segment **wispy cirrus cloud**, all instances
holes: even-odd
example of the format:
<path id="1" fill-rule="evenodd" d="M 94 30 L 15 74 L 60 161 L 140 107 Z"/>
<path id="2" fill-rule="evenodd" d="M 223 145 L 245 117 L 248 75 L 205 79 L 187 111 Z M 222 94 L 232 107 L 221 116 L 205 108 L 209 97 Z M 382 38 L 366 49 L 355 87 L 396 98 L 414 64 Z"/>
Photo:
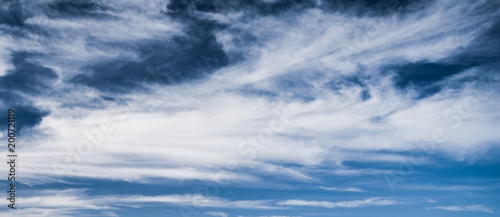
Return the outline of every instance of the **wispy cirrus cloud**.
<path id="1" fill-rule="evenodd" d="M 270 200 L 230 200 L 219 197 L 212 197 L 199 194 L 178 194 L 149 196 L 143 195 L 111 195 L 93 196 L 87 193 L 88 189 L 66 189 L 64 190 L 46 190 L 30 192 L 31 196 L 22 198 L 23 205 L 31 208 L 27 209 L 23 209 L 13 214 L 21 214 L 37 216 L 42 216 L 50 213 L 54 216 L 67 216 L 85 212 L 91 210 L 110 214 L 107 216 L 114 216 L 113 210 L 119 210 L 126 207 L 133 207 L 138 208 L 155 204 L 163 204 L 174 207 L 178 206 L 187 210 L 193 207 L 253 210 L 282 210 L 287 209 L 291 206 L 306 206 L 332 208 L 353 208 L 369 206 L 382 206 L 400 204 L 406 203 L 389 198 L 372 198 L 357 200 L 332 202 L 324 201 L 288 200 L 284 201 Z M 225 217 L 229 214 L 218 211 L 205 211 L 204 214 L 208 215 Z M 2 214 L 7 215 L 12 212 L 3 212 Z"/>
<path id="2" fill-rule="evenodd" d="M 467 211 L 484 212 L 492 214 L 493 212 L 491 209 L 486 206 L 482 205 L 463 205 L 459 206 L 447 206 L 429 207 L 425 208 L 428 209 L 436 209 L 450 211 Z"/>
<path id="3" fill-rule="evenodd" d="M 398 204 L 404 204 L 391 199 L 377 198 L 370 198 L 362 200 L 344 201 L 333 202 L 321 201 L 290 200 L 284 201 L 262 200 L 234 201 L 216 197 L 209 197 L 201 195 L 192 195 L 188 194 L 182 195 L 159 195 L 155 196 L 133 195 L 111 195 L 94 197 L 86 193 L 86 189 L 68 189 L 64 190 L 45 190 L 36 192 L 33 197 L 22 197 L 23 205 L 31 208 L 23 209 L 14 214 L 20 214 L 38 216 L 50 214 L 54 216 L 68 216 L 73 215 L 90 210 L 96 210 L 109 216 L 117 215 L 111 211 L 126 207 L 134 207 L 149 206 L 156 203 L 166 204 L 170 206 L 176 206 L 187 207 L 191 206 L 202 207 L 241 209 L 253 209 L 262 210 L 285 209 L 289 206 L 310 206 L 332 208 L 342 207 L 351 208 L 370 206 L 380 206 Z M 208 215 L 225 217 L 229 215 L 223 212 L 205 211 L 204 214 Z M 5 212 L 1 214 L 7 215 L 11 212 Z"/>
<path id="4" fill-rule="evenodd" d="M 498 34 L 499 3 L 495 1 L 471 1 L 463 4 L 447 0 L 425 1 L 399 1 L 397 8 L 384 1 L 231 1 L 88 1 L 45 0 L 41 1 L 6 1 L 0 9 L 0 108 L 16 107 L 20 113 L 24 144 L 19 147 L 23 157 L 23 176 L 21 182 L 35 185 L 45 183 L 67 183 L 71 179 L 149 184 L 159 183 L 166 184 L 213 182 L 246 189 L 250 185 L 258 190 L 315 189 L 319 186 L 350 186 L 351 181 L 368 177 L 370 181 L 401 170 L 397 163 L 407 160 L 407 153 L 418 150 L 432 138 L 433 129 L 442 129 L 446 139 L 424 151 L 421 166 L 442 166 L 438 160 L 473 162 L 495 158 L 499 135 L 498 49 L 500 44 Z M 397 199 L 384 197 L 367 183 L 349 187 L 325 187 L 321 194 L 369 194 L 368 199 L 334 202 L 321 199 L 289 200 L 285 197 L 274 200 L 228 200 L 191 194 L 168 194 L 157 196 L 98 196 L 94 199 L 78 192 L 50 193 L 60 199 L 43 201 L 36 197 L 27 198 L 26 212 L 55 216 L 73 215 L 79 209 L 89 209 L 104 213 L 119 205 L 131 203 L 149 203 L 191 205 L 193 199 L 207 199 L 214 208 L 273 209 L 294 206 L 334 208 L 400 204 Z M 410 187 L 401 189 L 433 191 L 456 190 L 463 192 L 487 189 L 447 183 L 440 185 Z M 419 175 L 442 173 L 426 168 Z M 57 212 L 54 203 L 67 207 Z"/>
<path id="5" fill-rule="evenodd" d="M 87 12 L 71 19 L 64 8 L 77 7 L 72 4 L 55 6 L 51 0 L 24 7 L 35 14 L 22 22 L 26 25 L 51 30 L 47 36 L 34 37 L 38 32 L 30 32 L 31 37 L 9 39 L 12 50 L 37 53 L 25 60 L 40 64 L 53 70 L 57 77 L 50 94 L 40 96 L 24 95 L 34 106 L 50 114 L 42 119 L 34 132 L 40 133 L 28 152 L 39 153 L 27 159 L 28 177 L 40 177 L 39 172 L 51 176 L 90 177 L 136 181 L 141 177 L 151 178 L 248 181 L 258 179 L 256 174 L 280 174 L 306 181 L 314 179 L 307 167 L 333 162 L 353 161 L 398 161 L 399 156 L 380 153 L 376 150 L 407 151 L 413 148 L 407 144 L 415 144 L 429 138 L 429 130 L 447 123 L 442 121 L 442 115 L 465 97 L 485 95 L 481 90 L 475 90 L 474 83 L 464 83 L 463 88 L 455 89 L 447 86 L 459 79 L 452 76 L 440 78 L 441 91 L 431 96 L 416 100 L 421 91 L 404 79 L 411 79 L 397 67 L 385 68 L 389 65 L 415 65 L 420 68 L 420 62 L 446 62 L 470 44 L 493 24 L 486 21 L 497 13 L 478 13 L 482 5 L 478 3 L 468 6 L 442 1 L 414 13 L 391 19 L 381 16 L 352 19 L 351 14 L 331 13 L 315 7 L 298 12 L 285 12 L 270 16 L 249 17 L 241 11 L 215 15 L 207 12 L 185 13 L 186 19 L 199 21 L 184 22 L 162 9 L 163 2 L 143 5 L 136 9 L 113 2 L 100 3 L 94 2 Z M 448 140 L 436 149 L 462 160 L 499 139 L 495 131 L 496 101 L 484 99 L 471 117 L 463 120 L 461 128 L 448 132 Z M 103 116 L 114 121 L 115 131 L 103 137 L 103 147 L 73 164 L 63 174 L 38 167 L 36 163 L 48 153 L 56 164 L 66 164 L 66 158 L 76 147 L 75 138 L 85 139 L 83 129 L 92 130 Z M 276 116 L 273 110 L 278 103 L 286 110 L 287 126 L 274 134 L 273 138 L 255 158 L 243 157 L 237 146 L 246 139 L 258 136 Z M 349 169 L 343 168 L 332 173 L 346 176 L 391 172 L 374 168 Z M 243 168 L 253 168 L 251 175 L 225 171 L 224 165 L 234 161 Z M 186 82 L 176 74 L 190 71 L 207 75 L 194 82 Z M 149 165 L 162 168 L 151 170 L 127 163 L 131 158 L 147 159 Z M 104 165 L 123 165 L 123 167 L 111 166 L 117 173 L 98 172 Z M 259 43 L 233 44 L 246 35 Z M 469 68 L 469 76 L 480 76 L 482 68 Z M 206 32 L 195 31 L 201 24 L 196 22 L 208 22 Z M 186 64 L 188 59 L 204 60 L 202 65 Z M 300 168 L 285 168 L 281 162 L 297 164 Z M 229 64 L 231 58 L 242 54 L 246 57 Z M 106 14 L 107 18 L 103 20 L 95 17 L 93 13 Z M 221 22 L 228 27 L 220 28 L 212 22 Z M 255 148 L 251 146 L 242 151 L 254 152 Z M 491 93 L 488 99 L 496 99 L 498 94 Z M 463 132 L 477 131 L 474 137 Z M 137 147 L 138 143 L 147 143 L 148 147 Z M 42 4 L 47 10 L 36 8 Z M 169 159 L 167 168 L 164 160 Z"/>
<path id="6" fill-rule="evenodd" d="M 296 200 L 290 200 L 282 201 L 278 203 L 279 205 L 296 206 L 310 206 L 314 207 L 335 208 L 342 207 L 346 208 L 350 208 L 370 206 L 382 206 L 400 204 L 404 204 L 402 202 L 387 198 L 369 198 L 363 200 L 341 201 L 336 202 L 322 201 L 318 201 Z"/>
<path id="7" fill-rule="evenodd" d="M 352 187 L 341 188 L 333 187 L 322 187 L 322 189 L 331 191 L 335 191 L 352 192 L 363 192 L 364 190 L 360 188 Z"/>
<path id="8" fill-rule="evenodd" d="M 33 196 L 22 198 L 23 204 L 29 209 L 23 209 L 14 212 L 8 211 L 1 211 L 2 216 L 18 215 L 29 216 L 46 216 L 50 214 L 52 216 L 72 216 L 84 213 L 87 211 L 100 211 L 102 215 L 108 213 L 107 216 L 113 216 L 113 210 L 118 210 L 125 207 L 134 207 L 149 206 L 153 204 L 163 204 L 174 207 L 180 206 L 183 207 L 188 207 L 192 206 L 201 207 L 228 208 L 237 209 L 260 209 L 264 210 L 279 209 L 283 207 L 274 206 L 270 200 L 228 200 L 217 197 L 209 197 L 198 194 L 190 194 L 178 195 L 180 194 L 150 196 L 138 195 L 122 195 L 92 196 L 85 191 L 88 189 L 66 189 L 64 190 L 47 190 L 31 192 Z M 227 214 L 220 212 L 207 212 L 204 214 L 216 216 L 227 216 Z"/>

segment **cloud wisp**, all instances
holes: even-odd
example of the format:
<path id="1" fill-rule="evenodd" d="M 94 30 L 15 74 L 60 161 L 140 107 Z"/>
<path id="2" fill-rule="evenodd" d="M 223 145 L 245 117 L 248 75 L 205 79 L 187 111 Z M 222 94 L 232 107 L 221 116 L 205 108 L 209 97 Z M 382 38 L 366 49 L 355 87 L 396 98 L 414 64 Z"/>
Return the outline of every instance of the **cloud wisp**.
<path id="1" fill-rule="evenodd" d="M 486 206 L 482 205 L 464 205 L 460 206 L 447 206 L 429 207 L 425 209 L 434 209 L 450 211 L 468 211 L 483 212 L 492 214 L 493 212 L 491 209 Z"/>
<path id="2" fill-rule="evenodd" d="M 382 206 L 400 204 L 404 204 L 404 203 L 388 198 L 369 198 L 363 200 L 341 201 L 336 202 L 322 201 L 317 201 L 295 200 L 290 200 L 282 201 L 278 203 L 279 205 L 296 206 L 310 206 L 314 207 L 335 208 L 352 208 L 370 206 Z"/>

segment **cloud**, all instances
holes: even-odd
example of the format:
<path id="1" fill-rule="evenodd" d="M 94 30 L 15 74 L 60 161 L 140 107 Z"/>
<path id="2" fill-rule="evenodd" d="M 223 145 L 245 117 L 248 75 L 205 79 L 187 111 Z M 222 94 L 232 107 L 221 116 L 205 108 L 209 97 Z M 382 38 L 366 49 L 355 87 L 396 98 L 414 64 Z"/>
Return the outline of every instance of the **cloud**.
<path id="1" fill-rule="evenodd" d="M 147 183 L 159 179 L 163 182 L 196 181 L 238 184 L 254 184 L 266 188 L 281 180 L 302 183 L 322 183 L 326 176 L 356 177 L 396 173 L 396 169 L 377 165 L 405 161 L 407 152 L 422 150 L 424 158 L 436 153 L 458 160 L 472 160 L 491 153 L 485 152 L 500 140 L 498 132 L 498 79 L 485 79 L 499 70 L 487 64 L 461 61 L 460 57 L 490 30 L 499 12 L 477 12 L 486 6 L 477 1 L 468 5 L 437 1 L 411 13 L 374 16 L 354 16 L 348 12 L 335 13 L 313 5 L 295 11 L 296 5 L 273 5 L 270 11 L 264 7 L 253 10 L 220 9 L 182 13 L 182 6 L 159 1 L 146 3 L 110 1 L 90 4 L 77 14 L 73 5 L 57 5 L 53 0 L 23 4 L 29 16 L 19 20 L 23 26 L 23 37 L 13 37 L 14 27 L 1 25 L 0 45 L 0 90 L 23 99 L 16 106 L 27 120 L 23 125 L 31 129 L 23 139 L 23 182 L 30 184 L 63 181 L 70 178 L 93 179 Z M 22 211 L 42 215 L 72 215 L 80 209 L 106 211 L 124 204 L 139 203 L 192 204 L 193 200 L 202 202 L 202 207 L 250 209 L 278 209 L 268 200 L 228 200 L 197 195 L 119 196 L 88 197 L 80 192 L 51 193 L 55 199 L 49 200 L 43 196 L 24 198 L 24 206 L 34 208 Z M 395 199 L 374 197 L 368 199 L 334 202 L 318 200 L 283 200 L 276 205 L 336 208 L 402 204 Z M 447 139 L 426 149 L 435 129 L 442 129 Z M 323 187 L 324 190 L 343 192 L 366 192 L 363 187 Z M 438 191 L 465 188 L 454 186 L 415 188 Z M 11 106 L 14 101 L 2 93 L 1 108 Z M 19 80 L 17 85 L 9 86 L 12 78 Z"/>
<path id="2" fill-rule="evenodd" d="M 497 12 L 478 13 L 473 9 L 483 7 L 479 2 L 467 6 L 440 1 L 403 16 L 365 16 L 354 19 L 350 13 L 331 13 L 327 10 L 312 7 L 297 11 L 284 7 L 282 12 L 267 16 L 250 16 L 251 11 L 227 11 L 219 14 L 205 11 L 181 15 L 163 10 L 167 6 L 161 1 L 140 5 L 131 1 L 124 5 L 109 0 L 101 5 L 90 5 L 84 14 L 71 15 L 73 6 L 58 6 L 56 11 L 42 11 L 36 6 L 53 8 L 51 0 L 23 6 L 33 14 L 22 22 L 48 31 L 46 35 L 25 30 L 28 37 L 5 39 L 15 52 L 32 52 L 25 61 L 53 71 L 53 79 L 35 81 L 42 86 L 48 85 L 52 90 L 37 96 L 17 87 L 28 103 L 37 109 L 32 137 L 26 138 L 29 148 L 24 149 L 26 182 L 72 177 L 148 182 L 151 178 L 182 180 L 227 181 L 239 182 L 258 181 L 262 175 L 281 175 L 306 182 L 315 181 L 314 166 L 337 164 L 348 161 L 367 162 L 398 162 L 406 158 L 396 152 L 418 150 L 419 145 L 432 138 L 433 128 L 446 129 L 447 140 L 426 154 L 436 151 L 460 160 L 472 159 L 500 138 L 494 129 L 498 128 L 497 93 L 490 91 L 496 84 L 495 79 L 488 83 L 466 82 L 480 77 L 487 68 L 456 66 L 454 57 L 492 26 L 490 18 L 497 16 Z M 352 176 L 390 173 L 394 171 L 381 168 L 334 167 L 329 169 L 333 175 Z M 114 131 L 103 135 L 99 146 L 85 136 L 97 130 L 100 120 L 112 121 Z M 23 67 L 12 64 L 4 77 L 21 73 Z M 47 157 L 52 160 L 50 169 L 37 164 Z M 148 161 L 143 164 L 130 164 L 131 159 Z M 433 75 L 442 69 L 451 71 L 440 76 Z M 233 170 L 230 164 L 246 170 Z M 462 114 L 454 110 L 462 106 Z M 382 149 L 396 154 L 381 153 Z M 1 54 L 10 55 L 7 48 Z M 94 15 L 104 13 L 106 18 Z M 429 73 L 416 74 L 428 69 Z"/>
<path id="3" fill-rule="evenodd" d="M 264 210 L 277 209 L 282 209 L 271 205 L 270 201 L 258 200 L 227 200 L 222 198 L 205 196 L 198 194 L 188 194 L 178 195 L 180 194 L 150 196 L 138 195 L 90 195 L 86 193 L 86 189 L 67 189 L 63 190 L 46 190 L 29 192 L 31 196 L 21 198 L 24 207 L 15 212 L 8 211 L 0 212 L 4 216 L 21 214 L 24 216 L 43 216 L 49 214 L 52 216 L 68 216 L 80 214 L 90 210 L 94 211 L 96 210 L 107 216 L 120 216 L 111 211 L 130 206 L 136 207 L 143 205 L 149 205 L 159 203 L 170 206 L 179 207 L 188 207 L 205 208 L 209 207 L 220 208 L 243 209 L 260 209 Z M 208 215 L 227 217 L 227 214 L 220 212 L 204 212 Z"/>
<path id="4" fill-rule="evenodd" d="M 300 190 L 304 185 L 341 186 L 325 182 L 335 175 L 342 181 L 396 173 L 398 163 L 409 160 L 407 153 L 420 153 L 419 165 L 431 165 L 440 159 L 473 162 L 494 157 L 496 152 L 490 152 L 500 140 L 499 129 L 498 54 L 498 3 L 493 1 L 476 1 L 461 5 L 449 0 L 405 2 L 394 6 L 386 5 L 386 1 L 354 1 L 348 4 L 317 1 L 202 1 L 66 1 L 44 0 L 3 4 L 0 10 L 0 109 L 15 107 L 20 113 L 18 121 L 22 128 L 22 183 L 36 185 L 51 182 L 67 183 L 72 179 L 142 183 L 228 183 L 234 186 L 256 186 L 260 189 L 292 187 Z M 246 209 L 284 209 L 288 206 L 323 207 L 327 208 L 377 206 L 403 204 L 396 199 L 379 197 L 349 201 L 297 200 L 233 200 L 189 194 L 88 196 L 83 191 L 72 189 L 59 192 L 49 191 L 23 198 L 25 208 L 17 213 L 22 216 L 76 216 L 82 210 L 91 210 L 106 215 L 116 215 L 115 208 L 132 204 L 190 205 L 195 201 L 202 207 Z M 455 185 L 436 185 L 409 187 L 405 189 L 436 191 L 467 190 L 482 190 L 490 188 Z M 372 186 L 356 185 L 361 187 L 325 187 L 321 189 L 339 193 L 364 192 Z M 433 209 L 478 210 L 482 207 L 452 206 Z M 436 132 L 444 136 L 436 139 Z"/>
<path id="5" fill-rule="evenodd" d="M 334 202 L 320 201 L 290 200 L 283 201 L 269 200 L 230 200 L 219 197 L 206 196 L 199 194 L 175 194 L 150 196 L 142 195 L 93 195 L 87 194 L 87 189 L 66 189 L 62 190 L 41 190 L 27 192 L 32 196 L 20 198 L 23 202 L 23 207 L 30 207 L 21 209 L 17 212 L 26 214 L 24 215 L 42 216 L 50 212 L 54 216 L 60 216 L 75 215 L 89 210 L 98 211 L 104 215 L 111 216 L 120 216 L 114 211 L 127 207 L 137 207 L 151 205 L 157 203 L 164 204 L 165 206 L 184 207 L 196 207 L 197 209 L 210 208 L 241 209 L 258 210 L 282 210 L 287 208 L 282 206 L 307 206 L 331 208 L 343 207 L 350 208 L 369 206 L 381 206 L 399 204 L 405 204 L 392 199 L 378 198 L 370 198 L 361 200 L 343 201 Z M 204 214 L 215 216 L 227 217 L 229 215 L 223 212 L 205 211 Z M 6 215 L 12 212 L 4 212 Z"/>
<path id="6" fill-rule="evenodd" d="M 430 207 L 425 208 L 428 209 L 437 209 L 449 211 L 469 211 L 484 212 L 492 214 L 493 212 L 491 209 L 483 205 L 469 205 L 467 206 L 448 206 Z"/>
<path id="7" fill-rule="evenodd" d="M 16 209 L 15 211 L 11 211 L 7 212 L 6 211 L 0 212 L 3 216 L 10 217 L 23 216 L 42 217 L 46 216 L 67 217 L 74 216 L 79 214 L 79 212 L 73 210 L 69 210 L 54 208 L 26 208 L 24 209 Z"/>
<path id="8" fill-rule="evenodd" d="M 442 191 L 455 191 L 453 192 L 460 191 L 482 191 L 487 190 L 494 189 L 497 187 L 485 184 L 480 186 L 476 185 L 444 185 L 438 186 L 432 185 L 406 186 L 402 186 L 402 188 L 413 190 L 423 190 Z"/>
<path id="9" fill-rule="evenodd" d="M 228 217 L 229 215 L 227 213 L 221 212 L 205 212 L 203 213 L 209 215 L 213 216 L 224 217 Z"/>
<path id="10" fill-rule="evenodd" d="M 364 190 L 359 188 L 353 187 L 342 188 L 330 187 L 323 187 L 321 188 L 327 190 L 331 191 L 335 191 L 348 192 L 363 192 Z"/>
<path id="11" fill-rule="evenodd" d="M 341 207 L 350 208 L 370 206 L 380 206 L 400 204 L 403 203 L 391 199 L 377 198 L 369 198 L 364 200 L 342 201 L 335 202 L 323 201 L 317 201 L 295 200 L 288 200 L 279 202 L 278 205 L 297 206 L 310 206 L 315 207 L 334 208 Z"/>

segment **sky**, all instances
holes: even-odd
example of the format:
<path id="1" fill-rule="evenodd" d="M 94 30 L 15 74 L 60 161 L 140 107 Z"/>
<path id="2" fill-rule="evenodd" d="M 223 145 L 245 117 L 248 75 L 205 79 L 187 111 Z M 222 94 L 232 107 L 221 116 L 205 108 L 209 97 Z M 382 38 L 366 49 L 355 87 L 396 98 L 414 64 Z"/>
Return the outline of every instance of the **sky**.
<path id="1" fill-rule="evenodd" d="M 0 119 L 6 120 L 9 107 L 17 111 L 17 209 L 10 210 L 4 198 L 0 216 L 65 216 L 278 217 L 367 216 L 492 217 L 500 214 L 500 0 L 447 0 L 182 0 L 0 0 Z M 0 140 L 7 141 L 7 121 L 0 125 Z M 3 178 L 0 182 L 6 191 L 10 182 Z M 9 168 L 4 163 L 2 170 L 6 178 Z M 4 157 L 8 152 L 5 146 L 0 151 Z"/>

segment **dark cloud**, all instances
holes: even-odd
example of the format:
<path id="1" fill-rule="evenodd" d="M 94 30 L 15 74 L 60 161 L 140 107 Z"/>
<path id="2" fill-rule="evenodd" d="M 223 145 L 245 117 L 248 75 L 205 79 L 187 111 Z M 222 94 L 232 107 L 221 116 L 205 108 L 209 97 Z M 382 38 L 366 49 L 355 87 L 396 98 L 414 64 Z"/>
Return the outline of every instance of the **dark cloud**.
<path id="1" fill-rule="evenodd" d="M 246 11 L 261 15 L 273 15 L 292 10 L 301 10 L 313 8 L 319 8 L 326 11 L 347 13 L 351 13 L 357 15 L 379 16 L 386 15 L 393 13 L 406 13 L 420 10 L 429 4 L 430 0 L 421 0 L 417 1 L 403 0 L 352 0 L 348 1 L 338 0 L 325 0 L 320 2 L 313 0 L 271 0 L 267 1 L 261 0 L 217 0 L 213 1 L 193 0 L 175 0 L 168 2 L 167 11 L 178 13 L 201 12 L 222 13 L 234 11 Z"/>
<path id="2" fill-rule="evenodd" d="M 43 94 L 43 90 L 49 89 L 51 86 L 51 80 L 58 78 L 54 71 L 48 68 L 42 66 L 27 59 L 34 54 L 24 53 L 13 53 L 12 56 L 12 62 L 14 65 L 14 69 L 9 71 L 6 75 L 0 77 L 0 86 L 2 90 L 17 91 L 30 94 L 35 95 Z"/>
<path id="3" fill-rule="evenodd" d="M 228 57 L 216 41 L 214 36 L 210 34 L 195 33 L 190 37 L 174 37 L 173 42 L 159 41 L 151 41 L 139 46 L 137 50 L 144 60 L 139 62 L 117 59 L 96 63 L 88 66 L 83 70 L 89 72 L 87 73 L 78 75 L 71 79 L 72 82 L 91 86 L 103 91 L 120 92 L 127 92 L 135 88 L 141 88 L 143 85 L 152 83 L 161 84 L 173 84 L 189 80 L 202 78 L 217 69 L 228 64 Z"/>
<path id="4" fill-rule="evenodd" d="M 7 115 L 6 111 L 10 108 L 15 108 L 18 112 L 17 121 L 19 125 L 18 129 L 30 127 L 39 123 L 42 117 L 48 115 L 48 112 L 37 109 L 30 104 L 33 104 L 22 96 L 26 94 L 31 96 L 42 95 L 48 95 L 51 90 L 52 81 L 58 77 L 51 69 L 42 66 L 29 60 L 29 57 L 34 55 L 27 53 L 14 53 L 12 56 L 12 62 L 14 65 L 14 69 L 8 71 L 6 75 L 0 77 L 0 92 L 1 110 L 0 119 L 6 119 Z M 2 129 L 4 129 L 5 125 L 2 125 Z"/>
<path id="5" fill-rule="evenodd" d="M 360 75 L 352 75 L 350 76 L 340 76 L 329 82 L 324 86 L 327 86 L 330 90 L 334 90 L 337 91 L 342 89 L 346 87 L 354 87 L 352 86 L 366 87 L 366 85 L 363 80 L 358 76 Z"/>
<path id="6" fill-rule="evenodd" d="M 139 40 L 128 43 L 103 41 L 94 35 L 85 38 L 88 47 L 122 48 L 131 49 L 139 56 L 138 60 L 125 60 L 121 58 L 92 62 L 80 69 L 82 73 L 69 79 L 70 82 L 95 88 L 103 92 L 120 93 L 127 93 L 133 90 L 141 89 L 148 84 L 170 85 L 204 78 L 222 67 L 235 63 L 244 57 L 225 52 L 216 40 L 215 33 L 226 30 L 231 32 L 235 45 L 247 45 L 257 39 L 248 32 L 240 32 L 236 29 L 228 29 L 227 25 L 203 18 L 199 12 L 222 13 L 233 11 L 244 11 L 248 17 L 264 15 L 271 16 L 286 12 L 311 8 L 319 8 L 325 11 L 347 13 L 362 16 L 382 16 L 394 13 L 405 13 L 420 10 L 429 5 L 433 1 L 427 0 L 412 1 L 406 0 L 354 0 L 350 1 L 324 0 L 320 6 L 313 0 L 272 1 L 252 0 L 219 0 L 213 1 L 191 0 L 172 0 L 160 15 L 169 17 L 184 27 L 183 34 L 169 38 L 158 38 L 146 40 Z M 386 67 L 383 71 L 395 71 L 394 84 L 401 91 L 416 90 L 419 94 L 418 98 L 425 98 L 441 91 L 444 85 L 442 81 L 469 68 L 480 65 L 496 64 L 500 55 L 500 22 L 496 22 L 489 30 L 473 42 L 471 46 L 461 49 L 462 53 L 445 62 L 420 62 Z M 57 76 L 52 70 L 28 60 L 31 54 L 23 53 L 12 54 L 14 68 L 0 79 L 0 89 L 8 95 L 1 98 L 5 104 L 26 106 L 25 112 L 42 115 L 44 111 L 35 111 L 25 103 L 15 104 L 12 96 L 24 100 L 16 92 L 39 95 L 50 89 L 51 83 Z M 38 11 L 51 18 L 69 19 L 87 17 L 102 19 L 110 17 L 108 12 L 113 9 L 98 1 L 88 0 L 60 0 L 44 3 Z M 316 78 L 308 77 L 307 73 L 297 73 L 276 78 L 276 92 L 286 92 L 303 101 L 315 100 L 315 87 L 310 82 Z M 9 26 L 20 27 L 30 31 L 35 28 L 24 23 L 30 13 L 17 1 L 4 1 L 5 5 L 1 8 L 0 23 Z M 329 90 L 338 91 L 346 87 L 361 86 L 360 100 L 369 100 L 371 96 L 363 78 L 358 75 L 338 77 L 325 85 Z M 250 87 L 241 87 L 241 94 L 276 96 L 276 94 Z M 489 0 L 482 12 L 491 13 L 499 4 Z M 46 38 L 55 37 L 60 32 L 39 29 L 39 33 L 48 32 Z M 101 100 L 112 101 L 118 100 L 113 93 Z"/>
<path id="7" fill-rule="evenodd" d="M 463 65 L 457 64 L 435 63 L 411 63 L 401 66 L 397 67 L 397 75 L 395 79 L 395 85 L 399 88 L 406 88 L 410 86 L 423 87 L 428 86 L 442 80 L 447 77 L 459 73 L 469 67 Z"/>
<path id="8" fill-rule="evenodd" d="M 465 82 L 469 82 L 473 81 L 480 82 L 494 82 L 490 77 L 496 76 L 490 73 L 496 73 L 498 68 L 498 61 L 500 58 L 500 20 L 498 20 L 486 31 L 476 38 L 467 46 L 460 49 L 458 54 L 449 57 L 441 62 L 421 62 L 411 63 L 399 66 L 390 66 L 387 69 L 396 71 L 395 81 L 395 86 L 402 90 L 412 89 L 417 91 L 419 94 L 418 98 L 424 98 L 435 94 L 442 90 L 445 86 L 449 88 L 461 88 Z M 483 73 L 474 74 L 466 76 L 452 82 L 443 82 L 443 80 L 453 75 L 461 73 L 473 67 L 481 67 L 477 70 L 482 70 Z M 480 10 L 475 13 L 490 13 L 496 9 L 500 9 L 500 3 L 488 1 Z"/>
<path id="9" fill-rule="evenodd" d="M 124 45 L 132 48 L 140 57 L 141 61 L 131 61 L 120 59 L 109 60 L 96 63 L 84 67 L 85 73 L 76 76 L 71 79 L 72 82 L 89 86 L 104 91 L 125 93 L 151 83 L 168 85 L 195 79 L 201 79 L 218 69 L 227 65 L 230 63 L 230 59 L 216 39 L 214 33 L 227 27 L 214 21 L 199 19 L 196 15 L 167 12 L 163 15 L 169 16 L 185 25 L 185 34 L 180 36 L 175 36 L 170 39 L 146 40 L 136 42 L 130 45 Z M 93 38 L 88 37 L 88 44 L 96 44 L 101 43 Z M 117 46 L 115 45 L 105 44 L 104 46 Z"/>
<path id="10" fill-rule="evenodd" d="M 43 6 L 43 10 L 46 15 L 50 17 L 97 17 L 102 18 L 108 16 L 105 12 L 109 9 L 105 6 L 99 3 L 99 1 L 91 0 L 58 0 L 49 3 Z"/>
<path id="11" fill-rule="evenodd" d="M 393 70 L 397 72 L 394 78 L 394 83 L 397 88 L 404 91 L 411 89 L 418 91 L 418 98 L 423 98 L 431 96 L 439 92 L 442 88 L 444 84 L 441 83 L 445 78 L 460 73 L 474 65 L 443 63 L 417 62 L 398 66 L 392 66 L 388 67 L 389 71 Z"/>
<path id="12" fill-rule="evenodd" d="M 4 120 L 5 123 L 7 122 L 7 109 L 13 108 L 16 112 L 16 128 L 19 135 L 22 135 L 23 130 L 34 126 L 40 123 L 43 117 L 48 116 L 49 112 L 38 109 L 32 106 L 20 105 L 13 105 L 15 106 L 3 107 L 0 116 L 0 120 Z M 0 127 L 0 130 L 5 130 L 7 126 L 6 124 L 2 124 Z M 8 92 L 3 92 L 2 95 L 7 94 L 12 94 Z"/>
<path id="13" fill-rule="evenodd" d="M 362 89 L 361 93 L 360 94 L 360 99 L 364 101 L 371 99 L 371 95 L 366 84 L 366 76 L 360 75 L 361 74 L 356 74 L 354 75 L 344 76 L 340 76 L 329 82 L 324 85 L 328 88 L 328 89 L 338 93 L 341 90 L 346 88 L 347 87 L 361 87 Z"/>
<path id="14" fill-rule="evenodd" d="M 432 0 L 365 0 L 352 0 L 348 1 L 340 0 L 325 0 L 320 7 L 327 10 L 338 12 L 350 13 L 354 14 L 358 16 L 383 16 L 395 13 L 399 13 L 401 14 L 415 12 L 423 9 L 431 4 Z"/>
<path id="15" fill-rule="evenodd" d="M 7 0 L 2 2 L 3 5 L 0 8 L 0 24 L 3 24 L 15 27 L 20 27 L 24 26 L 24 21 L 26 20 L 26 16 L 24 14 L 23 7 L 19 1 L 15 0 Z"/>
<path id="16" fill-rule="evenodd" d="M 309 0 L 301 0 L 279 1 L 244 0 L 217 0 L 213 1 L 193 0 L 172 0 L 167 7 L 168 11 L 175 13 L 186 13 L 198 11 L 199 12 L 221 13 L 233 11 L 242 11 L 240 10 L 251 11 L 259 14 L 270 15 L 275 14 L 295 8 L 311 8 L 315 6 L 315 1 Z"/>
<path id="17" fill-rule="evenodd" d="M 367 90 L 363 90 L 360 95 L 361 99 L 364 101 L 369 100 L 371 97 L 371 95 L 369 91 Z"/>
<path id="18" fill-rule="evenodd" d="M 480 65 L 496 64 L 500 58 L 500 20 L 497 20 L 490 28 L 474 40 L 468 47 L 463 49 L 462 53 L 456 57 L 457 61 L 464 63 L 477 65 L 482 64 Z M 500 10 L 500 6 L 498 6 L 497 9 Z"/>

